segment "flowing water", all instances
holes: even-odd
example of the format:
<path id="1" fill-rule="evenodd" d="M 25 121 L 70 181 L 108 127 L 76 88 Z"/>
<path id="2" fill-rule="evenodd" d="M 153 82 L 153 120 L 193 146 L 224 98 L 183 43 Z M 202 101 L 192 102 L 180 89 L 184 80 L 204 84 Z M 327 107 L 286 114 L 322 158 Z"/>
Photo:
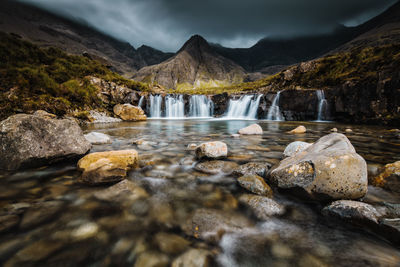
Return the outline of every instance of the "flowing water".
<path id="1" fill-rule="evenodd" d="M 189 106 L 190 106 L 189 115 L 190 117 L 199 118 L 208 118 L 213 116 L 214 106 L 214 104 L 212 100 L 208 97 L 204 95 L 193 95 L 190 97 Z"/>
<path id="2" fill-rule="evenodd" d="M 252 120 L 257 119 L 257 108 L 258 110 L 260 100 L 262 96 L 261 94 L 257 95 L 244 95 L 239 98 L 235 100 L 231 98 L 228 105 L 228 109 L 224 117 L 226 119 L 247 119 Z"/>
<path id="3" fill-rule="evenodd" d="M 318 104 L 318 113 L 317 121 L 322 121 L 326 119 L 328 110 L 328 104 L 323 90 L 317 90 Z"/>
<path id="4" fill-rule="evenodd" d="M 284 121 L 284 118 L 280 110 L 279 103 L 280 98 L 280 94 L 281 92 L 279 91 L 274 98 L 271 106 L 269 109 L 267 117 L 267 120 L 272 121 Z"/>
<path id="5" fill-rule="evenodd" d="M 138 199 L 127 194 L 99 199 L 94 196 L 108 186 L 84 186 L 76 182 L 79 176 L 75 162 L 14 173 L 0 173 L 1 229 L 12 219 L 22 218 L 20 223 L 0 235 L 0 261 L 7 266 L 135 266 L 147 266 L 153 261 L 170 263 L 190 247 L 206 250 L 212 255 L 213 265 L 220 266 L 400 266 L 400 250 L 390 243 L 362 229 L 320 215 L 322 204 L 302 201 L 284 193 L 274 192 L 274 199 L 287 208 L 283 215 L 264 220 L 257 219 L 248 208 L 238 204 L 238 197 L 245 192 L 231 175 L 209 175 L 193 170 L 196 163 L 193 152 L 187 149 L 188 144 L 217 140 L 226 142 L 229 147 L 229 161 L 241 164 L 254 161 L 273 164 L 278 163 L 287 144 L 297 140 L 312 142 L 329 133 L 333 126 L 343 132 L 349 125 L 310 122 L 302 124 L 308 128 L 305 135 L 291 135 L 286 132 L 301 124 L 297 122 L 280 122 L 258 121 L 264 131 L 263 136 L 230 137 L 239 129 L 255 122 L 250 121 L 208 120 L 150 120 L 146 122 L 91 125 L 84 132 L 98 131 L 112 136 L 112 144 L 94 146 L 91 152 L 123 149 L 136 149 L 140 155 L 140 168 L 130 173 L 128 178 L 146 190 L 148 196 Z M 400 160 L 400 142 L 388 128 L 350 125 L 354 132 L 346 134 L 357 150 L 367 161 L 370 166 L 385 164 Z M 242 216 L 251 221 L 252 226 L 223 235 L 222 239 L 207 242 L 187 233 L 187 222 L 194 212 L 200 208 L 212 210 L 225 216 Z M 366 201 L 372 203 L 400 203 L 400 196 L 370 186 Z M 160 232 L 172 234 L 177 242 L 169 246 L 171 238 L 163 236 Z M 134 146 L 133 141 L 139 139 L 149 142 Z M 5 214 L 11 217 L 4 221 Z M 199 256 L 193 254 L 194 260 Z"/>

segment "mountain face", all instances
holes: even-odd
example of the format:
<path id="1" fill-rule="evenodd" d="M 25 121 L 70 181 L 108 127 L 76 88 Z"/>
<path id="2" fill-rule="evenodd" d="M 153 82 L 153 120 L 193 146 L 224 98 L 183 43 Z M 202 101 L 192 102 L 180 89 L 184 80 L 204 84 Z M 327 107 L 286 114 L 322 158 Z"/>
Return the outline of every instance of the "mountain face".
<path id="1" fill-rule="evenodd" d="M 75 21 L 69 20 L 27 4 L 20 3 L 13 0 L 0 0 L 0 31 L 14 34 L 43 47 L 53 46 L 58 47 L 69 53 L 80 55 L 84 54 L 94 59 L 96 59 L 110 66 L 114 70 L 122 74 L 128 74 L 134 72 L 144 66 L 161 62 L 172 55 L 156 50 L 158 53 L 145 53 L 138 51 L 128 43 L 116 39 Z"/>
<path id="2" fill-rule="evenodd" d="M 192 36 L 174 56 L 166 61 L 156 65 L 142 68 L 133 78 L 137 80 L 152 83 L 157 83 L 167 88 L 188 89 L 203 87 L 213 87 L 242 82 L 246 74 L 244 69 L 236 64 L 232 61 L 218 54 L 214 50 L 205 39 L 198 35 Z"/>

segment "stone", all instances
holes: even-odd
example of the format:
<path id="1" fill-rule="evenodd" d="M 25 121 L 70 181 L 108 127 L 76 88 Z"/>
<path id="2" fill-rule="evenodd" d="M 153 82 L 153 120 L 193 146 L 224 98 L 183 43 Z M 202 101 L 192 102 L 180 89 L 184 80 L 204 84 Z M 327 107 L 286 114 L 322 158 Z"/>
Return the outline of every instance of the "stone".
<path id="1" fill-rule="evenodd" d="M 86 223 L 85 223 L 76 228 L 77 229 L 72 230 L 71 235 L 74 240 L 78 241 L 91 238 L 96 236 L 97 235 L 99 231 L 99 227 L 96 223 L 92 222 L 88 222 Z"/>
<path id="2" fill-rule="evenodd" d="M 45 202 L 37 203 L 29 208 L 27 210 L 24 214 L 20 224 L 20 228 L 25 229 L 31 228 L 40 224 L 45 223 L 49 221 L 58 215 L 64 207 L 63 202 L 59 201 L 47 201 Z"/>
<path id="3" fill-rule="evenodd" d="M 337 217 L 341 219 L 352 221 L 361 222 L 372 222 L 378 224 L 378 219 L 382 216 L 372 205 L 365 203 L 357 201 L 349 200 L 339 200 L 335 201 L 323 209 L 322 212 L 325 216 L 332 216 Z"/>
<path id="4" fill-rule="evenodd" d="M 147 120 L 147 118 L 144 112 L 141 107 L 134 106 L 130 104 L 119 104 L 115 106 L 114 106 L 113 110 L 115 115 L 116 115 L 120 118 L 125 121 L 143 121 Z"/>
<path id="5" fill-rule="evenodd" d="M 302 125 L 299 126 L 294 129 L 290 131 L 289 132 L 289 133 L 294 134 L 301 134 L 306 133 L 306 127 L 305 127 Z"/>
<path id="6" fill-rule="evenodd" d="M 338 129 L 337 128 L 333 128 L 329 131 L 334 132 L 338 132 Z"/>
<path id="7" fill-rule="evenodd" d="M 273 193 L 272 189 L 269 186 L 264 180 L 263 178 L 257 175 L 246 175 L 238 178 L 238 182 L 242 187 L 255 194 L 263 196 L 272 197 Z"/>
<path id="8" fill-rule="evenodd" d="M 271 151 L 271 149 L 270 148 L 254 145 L 249 145 L 251 146 L 246 146 L 245 149 L 248 150 L 260 151 L 267 152 Z"/>
<path id="9" fill-rule="evenodd" d="M 188 144 L 187 149 L 187 150 L 192 151 L 196 150 L 197 146 L 196 144 Z"/>
<path id="10" fill-rule="evenodd" d="M 20 221 L 20 220 L 19 216 L 15 215 L 4 215 L 0 216 L 0 233 L 3 233 L 8 231 L 16 227 Z"/>
<path id="11" fill-rule="evenodd" d="M 148 196 L 147 192 L 142 188 L 134 183 L 128 180 L 124 180 L 108 188 L 95 193 L 94 196 L 98 199 L 108 201 L 112 201 L 121 199 L 125 201 L 128 199 L 132 201 L 143 198 L 147 198 Z"/>
<path id="12" fill-rule="evenodd" d="M 252 124 L 252 125 L 246 127 L 239 130 L 238 133 L 242 135 L 261 135 L 263 134 L 263 130 L 260 125 L 256 124 Z"/>
<path id="13" fill-rule="evenodd" d="M 347 133 L 349 133 L 353 132 L 353 130 L 349 128 L 345 129 L 346 134 Z"/>
<path id="14" fill-rule="evenodd" d="M 155 235 L 154 240 L 154 241 L 160 250 L 160 251 L 165 253 L 168 254 L 178 254 L 182 252 L 187 249 L 187 248 L 190 244 L 191 243 L 179 235 L 162 232 L 160 232 Z"/>
<path id="15" fill-rule="evenodd" d="M 299 141 L 295 141 L 295 142 L 290 143 L 285 149 L 283 153 L 284 157 L 290 157 L 298 153 L 303 151 L 312 145 L 312 143 L 303 142 Z"/>
<path id="16" fill-rule="evenodd" d="M 234 162 L 228 161 L 216 160 L 212 160 L 214 161 L 207 161 L 198 163 L 194 168 L 195 170 L 208 174 L 213 174 L 211 175 L 217 174 L 221 174 L 230 175 L 233 171 L 235 169 L 238 167 L 238 164 Z"/>
<path id="17" fill-rule="evenodd" d="M 267 171 L 271 168 L 271 164 L 264 162 L 250 162 L 239 166 L 233 170 L 233 174 L 237 176 L 252 175 L 257 175 L 262 177 L 266 177 Z"/>
<path id="18" fill-rule="evenodd" d="M 200 208 L 202 209 L 197 209 L 184 227 L 183 226 L 185 233 L 196 238 L 211 242 L 218 242 L 225 232 L 237 232 L 245 228 L 253 226 L 253 223 L 246 217 L 240 214 L 233 212 L 221 210 L 207 209 Z"/>
<path id="19" fill-rule="evenodd" d="M 0 122 L 0 169 L 11 170 L 43 166 L 64 160 L 73 159 L 80 157 L 90 151 L 91 145 L 85 138 L 80 127 L 76 121 L 68 119 L 55 119 L 45 116 L 39 115 L 16 114 Z"/>
<path id="20" fill-rule="evenodd" d="M 32 243 L 26 247 L 16 253 L 15 256 L 5 263 L 5 266 L 20 266 L 24 263 L 29 263 L 31 264 L 39 261 L 44 260 L 56 252 L 60 250 L 63 246 L 59 241 L 47 240 L 43 239 Z"/>
<path id="21" fill-rule="evenodd" d="M 92 185 L 116 182 L 120 181 L 126 178 L 128 171 L 138 166 L 139 159 L 138 158 L 138 154 L 136 150 L 122 150 L 118 151 L 96 152 L 87 155 L 81 159 L 78 163 L 78 169 L 83 172 L 79 180 L 82 183 Z"/>
<path id="22" fill-rule="evenodd" d="M 223 158 L 227 157 L 228 153 L 228 148 L 226 144 L 220 141 L 217 141 L 213 142 L 209 142 L 200 144 L 195 150 L 196 156 L 198 159 L 209 158 L 214 159 Z"/>
<path id="23" fill-rule="evenodd" d="M 162 253 L 157 252 L 153 251 L 146 251 L 142 253 L 140 253 L 140 254 L 136 261 L 134 265 L 134 267 L 167 267 L 169 264 L 169 260 L 168 256 Z"/>
<path id="24" fill-rule="evenodd" d="M 191 249 L 181 255 L 173 261 L 171 266 L 174 267 L 208 267 L 211 265 L 211 261 L 212 253 L 204 249 Z"/>
<path id="25" fill-rule="evenodd" d="M 384 167 L 379 170 L 379 174 L 372 178 L 372 184 L 379 187 L 382 187 L 388 190 L 393 192 L 400 193 L 400 161 L 398 161 L 393 163 L 385 165 Z"/>
<path id="26" fill-rule="evenodd" d="M 239 202 L 245 205 L 250 208 L 258 219 L 263 220 L 267 220 L 271 218 L 272 216 L 276 216 L 283 215 L 285 212 L 285 207 L 274 200 L 268 197 L 255 195 L 251 194 L 245 194 L 239 197 Z"/>
<path id="27" fill-rule="evenodd" d="M 362 197 L 366 194 L 368 185 L 367 172 L 367 166 L 365 161 L 361 156 L 357 154 L 354 148 L 345 135 L 336 133 L 332 133 L 321 138 L 307 149 L 300 153 L 296 154 L 281 161 L 277 167 L 271 171 L 270 181 L 283 189 L 291 189 L 298 192 L 300 191 L 310 198 L 325 200 L 330 199 L 334 200 L 343 199 L 357 199 Z"/>
<path id="28" fill-rule="evenodd" d="M 102 133 L 96 132 L 92 132 L 84 135 L 87 141 L 94 145 L 108 144 L 112 142 L 111 137 L 107 135 Z"/>
<path id="29" fill-rule="evenodd" d="M 230 137 L 233 138 L 240 138 L 240 134 L 231 134 Z"/>
<path id="30" fill-rule="evenodd" d="M 38 116 L 40 116 L 54 119 L 58 117 L 57 116 L 53 114 L 47 112 L 43 110 L 38 110 L 34 112 L 33 115 Z"/>

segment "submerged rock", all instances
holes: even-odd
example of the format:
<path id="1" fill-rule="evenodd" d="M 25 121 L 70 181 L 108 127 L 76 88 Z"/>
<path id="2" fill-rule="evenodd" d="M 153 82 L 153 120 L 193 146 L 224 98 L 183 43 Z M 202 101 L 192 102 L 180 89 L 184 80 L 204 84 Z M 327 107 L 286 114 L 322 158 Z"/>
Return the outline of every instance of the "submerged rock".
<path id="1" fill-rule="evenodd" d="M 96 145 L 107 144 L 112 142 L 110 136 L 107 135 L 102 133 L 96 132 L 92 132 L 84 135 L 87 141 L 89 141 L 91 144 Z"/>
<path id="2" fill-rule="evenodd" d="M 208 174 L 224 174 L 228 175 L 232 173 L 234 169 L 238 167 L 238 164 L 234 162 L 228 161 L 216 160 L 212 160 L 214 161 L 207 161 L 199 163 L 194 167 L 195 170 Z"/>
<path id="3" fill-rule="evenodd" d="M 357 154 L 347 137 L 342 134 L 333 133 L 319 139 L 319 140 L 307 149 L 302 152 L 281 161 L 279 165 L 275 169 L 271 171 L 270 180 L 279 187 L 285 189 L 300 189 L 312 198 L 319 199 L 357 199 L 362 197 L 366 194 L 368 185 L 367 174 L 367 166 L 365 161 L 361 156 Z"/>
<path id="4" fill-rule="evenodd" d="M 161 251 L 168 254 L 177 254 L 182 252 L 187 249 L 187 248 L 190 244 L 191 243 L 179 235 L 161 232 L 155 235 L 154 240 L 160 250 Z"/>
<path id="5" fill-rule="evenodd" d="M 255 162 L 251 162 L 241 165 L 233 170 L 233 173 L 238 176 L 249 175 L 257 175 L 263 177 L 265 177 L 267 172 L 271 166 L 269 163 Z"/>
<path id="6" fill-rule="evenodd" d="M 365 203 L 357 201 L 347 200 L 339 200 L 332 203 L 323 209 L 322 212 L 325 216 L 334 216 L 342 219 L 347 220 L 358 222 L 372 222 L 377 224 L 378 220 L 381 215 L 372 205 Z"/>
<path id="7" fill-rule="evenodd" d="M 211 259 L 212 255 L 211 252 L 204 249 L 191 249 L 181 255 L 173 261 L 171 266 L 174 267 L 207 267 L 211 265 Z"/>
<path id="8" fill-rule="evenodd" d="M 167 267 L 169 264 L 169 259 L 167 255 L 154 251 L 146 251 L 142 253 L 140 253 L 140 254 L 136 261 L 134 265 L 134 267 Z"/>
<path id="9" fill-rule="evenodd" d="M 252 125 L 246 127 L 239 130 L 238 133 L 242 135 L 262 135 L 263 133 L 263 131 L 260 125 L 256 124 L 252 124 Z"/>
<path id="10" fill-rule="evenodd" d="M 306 133 L 306 127 L 305 127 L 302 125 L 299 126 L 294 129 L 290 131 L 289 132 L 289 133 L 294 134 L 301 134 Z"/>
<path id="11" fill-rule="evenodd" d="M 48 116 L 36 115 L 18 114 L 10 117 L 0 122 L 0 169 L 11 170 L 22 168 L 36 167 L 51 164 L 61 160 L 77 158 L 87 153 L 90 149 L 91 145 L 85 138 L 80 127 L 76 121 L 68 119 L 54 119 Z"/>
<path id="12" fill-rule="evenodd" d="M 312 143 L 303 142 L 299 141 L 297 141 L 290 143 L 285 149 L 283 153 L 283 154 L 285 157 L 289 157 L 293 156 L 298 153 L 303 151 L 312 145 Z"/>
<path id="13" fill-rule="evenodd" d="M 18 224 L 20 220 L 19 216 L 15 215 L 3 215 L 1 216 L 0 217 L 0 233 L 6 232 L 16 227 Z"/>
<path id="14" fill-rule="evenodd" d="M 196 157 L 199 159 L 206 158 L 210 158 L 215 159 L 227 157 L 228 153 L 228 148 L 226 144 L 222 142 L 218 141 L 214 141 L 216 142 L 201 143 L 196 149 Z"/>
<path id="15" fill-rule="evenodd" d="M 138 154 L 136 150 L 121 150 L 119 151 L 112 151 L 91 153 L 83 158 L 78 162 L 78 168 L 83 172 L 79 180 L 79 181 L 83 183 L 92 185 L 99 184 L 116 182 L 120 181 L 126 178 L 128 171 L 138 166 Z"/>
<path id="16" fill-rule="evenodd" d="M 38 203 L 27 209 L 27 210 L 24 214 L 20 224 L 20 228 L 27 229 L 38 225 L 47 222 L 55 217 L 64 207 L 63 202 L 59 201 L 48 201 L 44 202 Z"/>
<path id="17" fill-rule="evenodd" d="M 115 106 L 114 106 L 113 110 L 115 114 L 123 120 L 126 121 L 143 121 L 147 120 L 147 118 L 144 112 L 141 108 L 141 107 L 134 106 L 130 104 L 119 104 Z"/>
<path id="18" fill-rule="evenodd" d="M 263 196 L 271 197 L 273 194 L 273 192 L 269 185 L 265 182 L 263 178 L 257 175 L 246 175 L 238 178 L 238 183 L 244 188 L 253 193 Z"/>
<path id="19" fill-rule="evenodd" d="M 95 193 L 94 196 L 99 199 L 109 201 L 113 201 L 121 198 L 124 200 L 128 199 L 131 200 L 135 200 L 148 197 L 148 195 L 146 191 L 142 188 L 134 183 L 128 180 L 124 180 L 108 188 Z"/>
<path id="20" fill-rule="evenodd" d="M 380 171 L 380 173 L 372 179 L 373 184 L 376 186 L 382 187 L 390 191 L 400 193 L 400 161 L 398 161 L 393 163 L 385 165 Z"/>
<path id="21" fill-rule="evenodd" d="M 263 220 L 268 220 L 270 217 L 284 214 L 285 212 L 285 207 L 274 200 L 268 197 L 249 194 L 245 194 L 239 197 L 239 202 L 249 207 L 253 212 L 258 219 Z"/>

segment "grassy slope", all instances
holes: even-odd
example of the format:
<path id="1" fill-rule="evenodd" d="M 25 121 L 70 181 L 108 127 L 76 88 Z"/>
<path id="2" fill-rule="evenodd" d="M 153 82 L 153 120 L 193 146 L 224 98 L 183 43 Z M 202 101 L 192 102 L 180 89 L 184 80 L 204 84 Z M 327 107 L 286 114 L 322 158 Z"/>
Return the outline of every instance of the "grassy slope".
<path id="1" fill-rule="evenodd" d="M 111 82 L 126 86 L 135 90 L 148 90 L 148 87 L 144 84 L 129 80 L 111 71 L 98 62 L 83 56 L 68 55 L 61 50 L 54 48 L 44 49 L 13 36 L 0 32 L 0 120 L 16 112 L 28 112 L 39 109 L 43 109 L 58 115 L 62 115 L 74 111 L 79 111 L 96 108 L 104 108 L 104 105 L 97 96 L 97 89 L 90 84 L 86 76 L 95 76 Z"/>

